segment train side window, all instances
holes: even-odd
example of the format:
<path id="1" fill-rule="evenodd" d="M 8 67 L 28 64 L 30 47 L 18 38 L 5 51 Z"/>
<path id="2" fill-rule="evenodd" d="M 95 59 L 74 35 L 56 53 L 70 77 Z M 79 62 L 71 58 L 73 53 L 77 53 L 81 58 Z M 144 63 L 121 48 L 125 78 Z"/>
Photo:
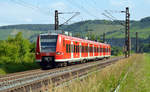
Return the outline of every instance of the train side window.
<path id="1" fill-rule="evenodd" d="M 69 54 L 70 52 L 70 44 L 68 45 L 69 49 Z"/>
<path id="2" fill-rule="evenodd" d="M 89 51 L 91 54 L 91 47 L 89 47 Z"/>
<path id="3" fill-rule="evenodd" d="M 83 46 L 83 54 L 85 51 L 85 46 Z"/>
<path id="4" fill-rule="evenodd" d="M 74 46 L 74 54 L 75 52 L 75 44 Z"/>
<path id="5" fill-rule="evenodd" d="M 77 48 L 77 54 L 78 52 L 78 45 L 76 46 Z"/>
<path id="6" fill-rule="evenodd" d="M 67 53 L 69 53 L 69 44 L 67 44 Z"/>
<path id="7" fill-rule="evenodd" d="M 68 44 L 66 44 L 66 53 L 68 53 Z"/>
<path id="8" fill-rule="evenodd" d="M 78 49 L 76 44 L 76 53 L 78 53 Z"/>
<path id="9" fill-rule="evenodd" d="M 82 52 L 83 54 L 83 49 L 84 49 L 82 45 Z"/>
<path id="10" fill-rule="evenodd" d="M 78 46 L 78 54 L 79 52 L 79 44 Z"/>
<path id="11" fill-rule="evenodd" d="M 79 54 L 79 45 L 77 45 L 77 51 Z"/>
<path id="12" fill-rule="evenodd" d="M 83 47 L 83 54 L 84 52 L 84 45 Z"/>

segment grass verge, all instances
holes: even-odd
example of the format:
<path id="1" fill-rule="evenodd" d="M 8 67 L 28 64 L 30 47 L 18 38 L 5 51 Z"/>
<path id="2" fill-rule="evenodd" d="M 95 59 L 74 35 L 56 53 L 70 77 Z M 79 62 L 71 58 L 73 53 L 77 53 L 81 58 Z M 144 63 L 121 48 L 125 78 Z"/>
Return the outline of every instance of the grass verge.
<path id="1" fill-rule="evenodd" d="M 56 88 L 54 92 L 113 92 L 125 75 L 126 73 L 129 69 L 129 67 L 133 66 L 134 65 L 134 61 L 139 59 L 136 57 L 140 57 L 142 55 L 133 55 L 133 56 L 127 59 L 125 59 L 118 61 L 118 62 L 103 69 L 99 72 L 97 72 L 83 79 L 82 78 L 82 82 L 79 78 L 79 80 L 76 80 L 71 83 L 66 87 L 67 86 L 63 87 L 60 87 Z"/>
<path id="2" fill-rule="evenodd" d="M 139 56 L 141 57 L 136 57 L 138 58 L 130 70 L 128 75 L 124 82 L 122 83 L 120 88 L 119 92 L 149 92 L 150 90 L 150 54 L 145 54 L 143 55 Z"/>
<path id="3" fill-rule="evenodd" d="M 28 70 L 36 69 L 40 67 L 35 63 L 33 62 L 28 62 L 26 63 L 5 63 L 0 65 L 0 75 L 3 75 L 11 73 L 20 72 Z"/>

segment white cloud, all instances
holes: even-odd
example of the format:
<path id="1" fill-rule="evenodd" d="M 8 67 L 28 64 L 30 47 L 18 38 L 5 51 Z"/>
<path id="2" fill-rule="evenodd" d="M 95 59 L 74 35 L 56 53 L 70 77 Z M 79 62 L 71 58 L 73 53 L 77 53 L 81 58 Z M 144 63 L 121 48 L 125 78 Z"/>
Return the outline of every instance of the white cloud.
<path id="1" fill-rule="evenodd" d="M 68 7 L 64 4 L 66 3 L 60 2 L 56 2 L 52 4 L 51 3 L 51 8 L 63 11 Z"/>
<path id="2" fill-rule="evenodd" d="M 28 22 L 32 22 L 32 19 L 28 18 L 26 18 L 25 21 Z"/>
<path id="3" fill-rule="evenodd" d="M 130 0 L 110 0 L 110 4 L 114 6 L 120 6 L 118 7 L 122 6 L 127 7 L 127 6 L 131 8 L 135 6 L 133 2 Z"/>
<path id="4" fill-rule="evenodd" d="M 150 3 L 150 0 L 143 0 L 143 2 L 148 3 Z"/>
<path id="5" fill-rule="evenodd" d="M 49 19 L 48 21 L 49 16 L 50 15 L 48 15 L 41 13 L 41 11 L 29 8 L 30 7 L 25 7 L 16 3 L 12 2 L 7 2 L 7 1 L 5 2 L 0 2 L 0 9 L 1 13 L 0 16 L 1 22 L 0 20 L 0 25 L 14 24 L 18 24 L 33 23 L 49 23 Z"/>

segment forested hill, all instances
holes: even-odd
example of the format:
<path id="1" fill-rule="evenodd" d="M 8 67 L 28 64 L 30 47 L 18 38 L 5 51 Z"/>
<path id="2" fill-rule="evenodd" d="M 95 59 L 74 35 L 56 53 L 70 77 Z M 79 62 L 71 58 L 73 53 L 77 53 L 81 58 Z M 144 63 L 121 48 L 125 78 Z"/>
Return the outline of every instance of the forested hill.
<path id="1" fill-rule="evenodd" d="M 1 26 L 0 29 L 18 29 L 27 30 L 40 31 L 46 31 L 54 28 L 54 25 L 52 24 L 22 24 L 18 25 L 11 25 L 5 26 Z"/>
<path id="2" fill-rule="evenodd" d="M 88 20 L 86 21 L 82 21 L 68 25 L 66 25 L 59 28 L 65 31 L 69 31 L 73 33 L 75 35 L 82 34 L 84 35 L 91 34 L 99 36 L 103 34 L 105 31 L 106 35 L 106 38 L 123 38 L 124 36 L 124 27 L 119 23 L 124 23 L 124 21 L 115 21 L 101 20 Z M 0 33 L 0 39 L 5 39 L 9 36 L 14 36 L 19 32 L 21 31 L 23 34 L 25 38 L 29 38 L 29 39 L 38 34 L 41 33 L 47 32 L 48 30 L 52 30 L 54 29 L 54 25 L 52 24 L 22 24 L 18 25 L 14 25 L 2 26 L 0 28 L 1 35 Z M 141 38 L 148 38 L 150 34 L 150 17 L 145 17 L 147 18 L 144 18 L 139 21 L 132 21 L 130 22 L 131 26 L 131 36 L 133 37 L 135 36 L 135 32 L 139 32 L 140 35 L 138 36 Z"/>

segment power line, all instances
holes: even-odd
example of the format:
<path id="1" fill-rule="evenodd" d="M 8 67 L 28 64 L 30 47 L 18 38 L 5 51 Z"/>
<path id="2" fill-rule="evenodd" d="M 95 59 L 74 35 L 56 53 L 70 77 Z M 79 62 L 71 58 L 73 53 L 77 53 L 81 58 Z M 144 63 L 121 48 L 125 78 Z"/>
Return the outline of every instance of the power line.
<path id="1" fill-rule="evenodd" d="M 108 18 L 112 21 L 117 21 L 120 25 L 125 26 L 125 24 L 121 22 L 115 17 L 112 15 L 111 14 L 111 13 L 106 10 L 104 11 L 106 12 L 101 14 Z"/>
<path id="2" fill-rule="evenodd" d="M 50 16 L 50 14 L 53 18 L 53 15 L 49 13 L 44 11 L 40 8 L 31 4 L 26 2 L 22 0 L 10 0 L 13 2 L 21 6 L 32 9 L 32 10 L 37 11 L 47 16 Z M 64 20 L 65 21 L 67 20 L 63 17 L 61 15 L 60 18 Z"/>
<path id="3" fill-rule="evenodd" d="M 86 0 L 85 0 L 87 4 L 88 1 L 91 8 L 92 7 L 95 11 L 99 12 L 99 11 L 96 6 L 97 6 L 95 1 L 94 0 L 90 0 L 93 2 L 91 4 L 90 1 Z"/>
<path id="4" fill-rule="evenodd" d="M 90 16 L 97 18 L 99 18 L 90 12 L 85 8 L 79 4 L 75 2 L 74 2 L 71 0 L 67 0 L 68 2 L 76 7 L 80 10 L 81 10 Z"/>

